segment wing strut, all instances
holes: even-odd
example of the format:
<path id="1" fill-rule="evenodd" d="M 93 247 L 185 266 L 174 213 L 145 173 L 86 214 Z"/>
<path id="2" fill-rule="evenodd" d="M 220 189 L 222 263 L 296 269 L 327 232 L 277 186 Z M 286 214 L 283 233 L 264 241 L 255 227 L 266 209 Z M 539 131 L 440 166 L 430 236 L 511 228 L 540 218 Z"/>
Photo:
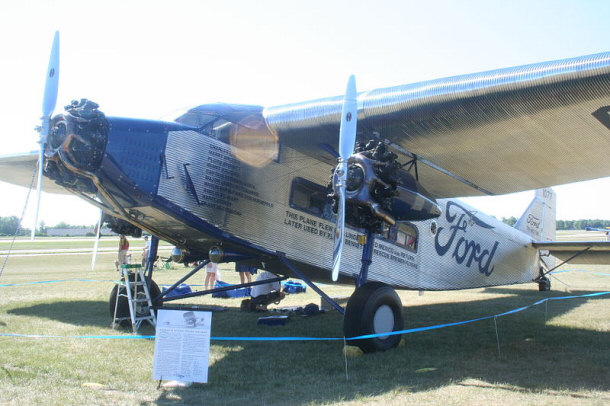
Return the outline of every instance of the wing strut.
<path id="1" fill-rule="evenodd" d="M 562 262 L 558 265 L 555 266 L 551 269 L 543 273 L 541 273 L 540 277 L 546 276 L 548 274 L 567 263 L 581 255 L 584 254 L 589 251 L 592 247 L 593 246 L 590 246 L 576 253 L 567 259 Z"/>
<path id="2" fill-rule="evenodd" d="M 483 193 L 494 197 L 495 193 L 491 192 L 464 178 L 448 170 L 409 151 L 394 143 L 388 141 L 388 145 L 392 148 L 414 159 L 415 168 L 417 172 L 417 163 L 420 162 L 458 181 Z M 410 164 L 411 162 L 406 163 Z"/>

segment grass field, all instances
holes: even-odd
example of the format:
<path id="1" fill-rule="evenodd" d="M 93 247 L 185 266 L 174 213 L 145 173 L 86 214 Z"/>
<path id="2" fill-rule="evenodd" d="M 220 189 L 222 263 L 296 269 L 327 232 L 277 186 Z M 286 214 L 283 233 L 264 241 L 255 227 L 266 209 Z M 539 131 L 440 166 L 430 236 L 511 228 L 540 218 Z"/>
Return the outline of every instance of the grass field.
<path id="1" fill-rule="evenodd" d="M 0 336 L 0 404 L 74 404 L 204 404 L 208 405 L 275 404 L 317 405 L 322 404 L 494 404 L 610 404 L 610 295 L 586 299 L 554 300 L 515 314 L 463 325 L 405 335 L 400 346 L 393 351 L 363 355 L 350 346 L 344 357 L 343 341 L 301 341 L 287 342 L 211 341 L 209 383 L 174 389 L 159 388 L 151 378 L 154 341 L 92 338 L 71 338 L 66 336 L 131 336 L 131 330 L 112 330 L 107 301 L 117 275 L 114 266 L 116 241 L 112 238 L 101 245 L 113 250 L 100 253 L 95 271 L 90 271 L 91 256 L 67 250 L 92 247 L 92 241 L 57 239 L 48 241 L 15 243 L 0 280 L 0 333 L 54 335 L 60 338 L 29 338 Z M 449 292 L 399 292 L 404 306 L 405 328 L 429 326 L 489 316 L 531 304 L 543 298 L 610 291 L 610 266 L 566 266 L 555 276 L 552 292 L 538 292 L 535 284 Z M 239 299 L 205 298 L 190 299 L 191 303 L 212 304 L 226 309 L 213 315 L 212 336 L 282 336 L 341 337 L 341 316 L 335 311 L 312 317 L 291 316 L 286 326 L 256 326 L 259 314 L 239 312 Z M 172 283 L 185 273 L 186 267 L 176 266 L 155 273 L 158 284 Z M 290 295 L 281 306 L 303 305 L 321 300 L 308 290 L 306 294 Z M 350 295 L 352 288 L 327 285 L 323 289 L 334 296 Z M 238 279 L 230 264 L 220 266 L 224 281 L 234 282 Z M 0 267 L 11 240 L 0 240 Z M 132 241 L 133 258 L 139 260 L 141 241 Z M 188 281 L 192 284 L 203 284 L 203 272 Z M 154 334 L 152 327 L 144 326 L 140 334 Z"/>

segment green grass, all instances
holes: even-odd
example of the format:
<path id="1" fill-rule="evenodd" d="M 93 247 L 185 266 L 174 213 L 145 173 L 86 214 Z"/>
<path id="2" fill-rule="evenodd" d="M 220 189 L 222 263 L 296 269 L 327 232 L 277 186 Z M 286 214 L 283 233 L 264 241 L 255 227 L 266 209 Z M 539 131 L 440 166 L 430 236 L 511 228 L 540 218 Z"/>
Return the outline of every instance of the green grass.
<path id="1" fill-rule="evenodd" d="M 0 333 L 58 335 L 64 338 L 30 338 L 0 337 L 0 404 L 110 404 L 115 405 L 188 403 L 212 405 L 275 404 L 455 404 L 608 404 L 610 400 L 610 297 L 554 301 L 497 319 L 500 353 L 493 319 L 458 326 L 406 335 L 398 348 L 388 352 L 363 355 L 350 346 L 344 358 L 342 341 L 251 342 L 243 341 L 211 341 L 209 383 L 180 389 L 157 389 L 157 382 L 152 380 L 153 340 L 117 340 L 65 338 L 76 335 L 130 335 L 130 330 L 111 330 L 107 298 L 117 277 L 113 254 L 99 255 L 96 271 L 89 271 L 89 255 L 15 256 L 8 259 L 0 284 L 61 280 L 65 282 L 0 287 Z M 541 298 L 610 290 L 610 276 L 581 272 L 558 273 L 551 292 L 538 292 L 534 284 L 450 292 L 399 292 L 404 306 L 405 328 L 435 325 L 492 315 L 535 302 Z M 285 326 L 268 327 L 255 324 L 260 314 L 239 312 L 239 299 L 195 298 L 190 303 L 220 305 L 227 310 L 213 313 L 212 336 L 293 336 L 340 337 L 342 320 L 336 311 L 308 318 L 292 316 Z M 155 278 L 159 284 L 175 282 L 187 269 L 174 265 L 170 270 L 157 271 Z M 309 288 L 306 294 L 290 295 L 282 305 L 289 306 L 321 301 Z M 350 295 L 352 288 L 325 285 L 323 289 L 332 295 Z M 221 265 L 223 279 L 234 283 L 238 279 L 230 264 Z M 610 266 L 567 267 L 610 274 Z M 40 242 L 26 249 L 56 248 L 51 242 Z M 190 284 L 203 284 L 204 273 L 192 277 Z M 154 334 L 152 327 L 144 326 L 140 334 Z M 81 283 L 77 278 L 95 280 Z"/>
<path id="2" fill-rule="evenodd" d="M 93 249 L 94 241 L 93 237 L 36 237 L 36 241 L 30 241 L 29 237 L 19 237 L 13 242 L 13 238 L 0 238 L 0 251 L 3 254 L 11 248 L 15 251 L 20 250 L 25 252 L 29 250 L 56 250 L 61 251 L 67 249 Z M 107 248 L 118 249 L 118 241 L 117 237 L 102 237 L 99 242 L 98 248 Z M 144 240 L 134 238 L 130 240 L 130 248 L 133 254 L 139 254 L 144 246 Z M 159 249 L 163 251 L 171 250 L 172 246 L 164 242 L 160 242 Z"/>

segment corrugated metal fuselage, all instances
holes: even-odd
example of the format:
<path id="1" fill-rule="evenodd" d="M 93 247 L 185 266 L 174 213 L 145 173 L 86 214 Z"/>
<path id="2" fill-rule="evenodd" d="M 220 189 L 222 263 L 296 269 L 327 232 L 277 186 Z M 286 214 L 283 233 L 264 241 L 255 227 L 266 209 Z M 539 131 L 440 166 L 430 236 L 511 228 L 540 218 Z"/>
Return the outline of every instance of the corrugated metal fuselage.
<path id="1" fill-rule="evenodd" d="M 200 257 L 205 257 L 210 247 L 220 244 L 231 250 L 248 253 L 258 258 L 259 266 L 281 273 L 288 271 L 272 258 L 277 254 L 284 255 L 315 280 L 330 281 L 334 225 L 328 207 L 308 201 L 322 194 L 331 173 L 332 167 L 288 147 L 280 147 L 278 159 L 261 168 L 248 166 L 235 158 L 229 145 L 185 126 L 134 124 L 127 120 L 109 118 L 111 124 L 106 155 L 97 174 L 128 213 L 130 222 Z M 376 238 L 372 264 L 369 270 L 369 280 L 377 280 L 399 288 L 434 290 L 459 289 L 527 282 L 531 281 L 538 275 L 538 255 L 528 236 L 455 200 L 439 200 L 443 212 L 439 218 L 408 224 L 407 242 L 397 235 Z M 361 247 L 356 243 L 357 230 L 348 229 L 341 274 L 343 282 L 357 276 L 360 269 Z M 319 190 L 318 195 L 305 193 Z"/>

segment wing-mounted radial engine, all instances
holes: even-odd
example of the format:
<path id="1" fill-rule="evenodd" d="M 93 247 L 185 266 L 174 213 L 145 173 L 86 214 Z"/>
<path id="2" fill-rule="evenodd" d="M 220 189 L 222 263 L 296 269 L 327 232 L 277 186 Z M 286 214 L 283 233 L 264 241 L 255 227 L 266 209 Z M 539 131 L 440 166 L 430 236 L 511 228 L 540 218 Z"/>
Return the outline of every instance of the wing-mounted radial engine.
<path id="1" fill-rule="evenodd" d="M 371 140 L 365 145 L 356 143 L 358 107 L 355 79 L 352 74 L 348 81 L 342 107 L 339 134 L 339 147 L 337 165 L 329 182 L 333 192 L 329 195 L 334 201 L 334 210 L 337 215 L 334 239 L 332 277 L 333 281 L 337 280 L 341 264 L 341 258 L 345 240 L 345 223 L 364 230 L 373 238 L 375 233 L 380 233 L 390 226 L 395 224 L 396 220 L 421 220 L 440 216 L 440 208 L 436 203 L 418 192 L 423 190 L 412 177 L 406 176 L 408 182 L 399 181 L 399 170 L 402 166 L 397 161 L 397 155 L 387 149 L 385 144 L 376 140 Z M 363 249 L 363 263 L 370 263 L 371 244 L 367 243 Z M 361 272 L 361 280 L 366 281 L 367 264 Z"/>
<path id="2" fill-rule="evenodd" d="M 366 143 L 359 142 L 347 161 L 347 178 L 345 186 L 345 195 L 346 199 L 345 221 L 352 226 L 381 234 L 388 226 L 394 225 L 396 221 L 412 221 L 423 220 L 440 216 L 440 209 L 434 201 L 426 197 L 423 189 L 408 172 L 398 172 L 403 166 L 397 161 L 398 155 L 388 150 L 383 142 L 374 139 Z M 337 191 L 337 172 L 334 168 L 328 188 L 333 190 L 328 196 L 333 199 L 333 209 L 336 214 L 339 208 L 339 197 Z"/>
<path id="3" fill-rule="evenodd" d="M 142 231 L 141 229 L 126 221 L 104 213 L 101 220 L 100 224 L 106 224 L 110 230 L 118 234 L 122 234 L 131 236 L 135 238 L 140 238 L 142 235 Z"/>

